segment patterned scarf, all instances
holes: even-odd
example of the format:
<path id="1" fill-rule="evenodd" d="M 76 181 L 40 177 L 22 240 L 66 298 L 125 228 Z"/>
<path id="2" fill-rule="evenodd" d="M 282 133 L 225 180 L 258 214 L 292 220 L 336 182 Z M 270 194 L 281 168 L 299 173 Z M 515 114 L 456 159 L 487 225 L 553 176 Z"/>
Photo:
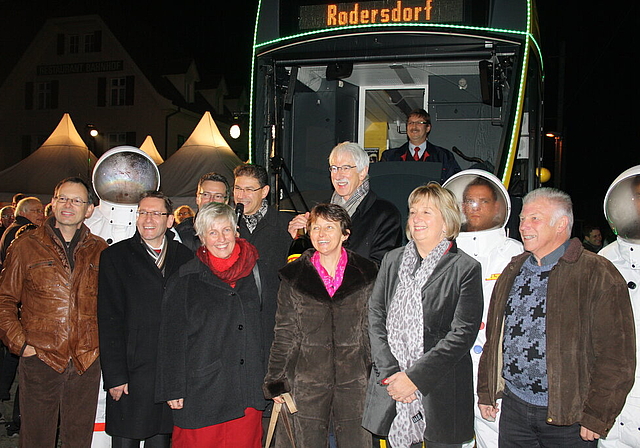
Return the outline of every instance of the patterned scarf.
<path id="1" fill-rule="evenodd" d="M 267 212 L 268 208 L 268 203 L 266 199 L 263 199 L 261 205 L 261 206 L 257 212 L 251 215 L 243 215 L 246 225 L 250 233 L 253 233 L 259 222 L 264 216 Z"/>
<path id="2" fill-rule="evenodd" d="M 444 239 L 424 258 L 416 271 L 416 267 L 419 261 L 419 257 L 415 242 L 411 241 L 406 245 L 398 272 L 399 283 L 389 307 L 387 319 L 387 330 L 390 349 L 399 364 L 401 371 L 408 370 L 424 353 L 424 326 L 422 300 L 422 288 L 426 283 L 443 254 L 447 252 L 451 244 L 448 240 Z M 408 448 L 411 444 L 422 442 L 426 425 L 421 393 L 416 391 L 417 399 L 410 403 L 396 402 L 396 416 L 393 421 L 389 433 L 388 439 L 394 448 Z"/>
<path id="3" fill-rule="evenodd" d="M 354 214 L 357 208 L 360 204 L 364 198 L 369 192 L 369 178 L 367 177 L 351 196 L 346 201 L 334 191 L 331 199 L 331 203 L 342 206 L 348 213 L 350 217 Z"/>
<path id="4" fill-rule="evenodd" d="M 211 270 L 213 274 L 229 285 L 235 287 L 236 282 L 252 273 L 253 268 L 258 258 L 258 253 L 256 248 L 246 240 L 241 238 L 236 238 L 236 246 L 232 254 L 228 260 L 231 260 L 231 265 L 225 260 L 215 257 L 207 250 L 205 246 L 201 246 L 196 252 L 197 257 Z"/>
<path id="5" fill-rule="evenodd" d="M 167 239 L 166 235 L 163 239 L 162 245 L 159 252 L 148 244 L 141 238 L 141 243 L 145 250 L 155 263 L 158 268 L 162 273 L 163 277 L 165 274 L 165 263 L 167 251 Z"/>

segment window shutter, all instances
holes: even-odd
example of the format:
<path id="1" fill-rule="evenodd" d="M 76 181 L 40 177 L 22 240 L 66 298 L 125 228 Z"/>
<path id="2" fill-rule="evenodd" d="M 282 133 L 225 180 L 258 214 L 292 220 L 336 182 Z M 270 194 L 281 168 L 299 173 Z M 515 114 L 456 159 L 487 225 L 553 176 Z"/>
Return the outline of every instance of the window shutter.
<path id="1" fill-rule="evenodd" d="M 57 35 L 57 55 L 61 55 L 65 54 L 65 34 L 61 33 Z"/>
<path id="2" fill-rule="evenodd" d="M 133 76 L 128 76 L 127 75 L 126 80 L 125 104 L 126 105 L 133 105 L 134 103 L 134 93 L 135 77 Z"/>
<path id="3" fill-rule="evenodd" d="M 55 80 L 51 81 L 51 101 L 50 108 L 52 109 L 56 109 L 58 108 L 59 86 L 59 82 L 58 80 Z"/>
<path id="4" fill-rule="evenodd" d="M 101 77 L 96 81 L 98 81 L 97 86 L 97 106 L 100 107 L 105 107 L 106 105 L 106 88 L 107 82 L 106 78 L 102 77 Z"/>
<path id="5" fill-rule="evenodd" d="M 33 108 L 34 94 L 34 83 L 32 82 L 26 82 L 25 85 L 25 109 L 28 110 L 32 110 Z"/>
<path id="6" fill-rule="evenodd" d="M 93 51 L 96 52 L 101 52 L 102 42 L 102 30 L 98 30 L 94 32 L 94 46 Z"/>

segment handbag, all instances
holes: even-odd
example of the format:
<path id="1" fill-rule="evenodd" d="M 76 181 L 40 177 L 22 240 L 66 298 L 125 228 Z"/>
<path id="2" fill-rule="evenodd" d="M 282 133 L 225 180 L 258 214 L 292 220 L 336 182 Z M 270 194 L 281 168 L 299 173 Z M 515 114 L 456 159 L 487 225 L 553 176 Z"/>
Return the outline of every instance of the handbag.
<path id="1" fill-rule="evenodd" d="M 265 444 L 265 448 L 269 448 L 272 440 L 278 418 L 282 411 L 283 404 L 274 402 L 274 406 L 272 412 L 270 420 Z M 282 394 L 282 396 L 285 402 L 285 410 L 292 414 L 296 413 L 298 411 L 292 396 L 289 392 Z M 296 448 L 296 446 L 292 428 L 286 411 L 282 415 L 283 422 L 287 434 L 293 448 Z"/>

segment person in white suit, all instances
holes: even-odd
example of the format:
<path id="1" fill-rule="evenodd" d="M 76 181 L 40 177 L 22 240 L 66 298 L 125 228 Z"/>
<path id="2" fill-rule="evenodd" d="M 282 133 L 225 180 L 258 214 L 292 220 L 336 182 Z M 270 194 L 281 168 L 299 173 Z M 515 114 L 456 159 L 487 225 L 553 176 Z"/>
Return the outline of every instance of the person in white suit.
<path id="1" fill-rule="evenodd" d="M 599 253 L 613 263 L 627 283 L 635 319 L 636 359 L 640 354 L 640 171 L 640 164 L 625 171 L 616 178 L 607 191 L 604 202 L 604 212 L 611 228 L 617 236 L 616 240 L 602 249 Z M 605 448 L 635 448 L 640 446 L 640 365 L 636 360 L 635 382 L 627 398 L 623 408 L 606 438 L 601 438 L 598 446 Z"/>
<path id="2" fill-rule="evenodd" d="M 444 187 L 450 189 L 456 196 L 460 202 L 463 218 L 462 230 L 456 240 L 458 247 L 482 264 L 484 307 L 481 327 L 471 352 L 474 371 L 474 392 L 476 387 L 478 365 L 485 341 L 485 326 L 490 299 L 495 282 L 512 257 L 523 252 L 523 247 L 520 242 L 508 237 L 506 227 L 511 209 L 511 203 L 506 189 L 497 177 L 483 170 L 469 169 L 457 173 L 445 182 Z M 479 409 L 475 406 L 475 419 L 474 423 L 475 439 L 468 447 L 498 448 L 498 421 L 489 422 L 481 417 Z"/>

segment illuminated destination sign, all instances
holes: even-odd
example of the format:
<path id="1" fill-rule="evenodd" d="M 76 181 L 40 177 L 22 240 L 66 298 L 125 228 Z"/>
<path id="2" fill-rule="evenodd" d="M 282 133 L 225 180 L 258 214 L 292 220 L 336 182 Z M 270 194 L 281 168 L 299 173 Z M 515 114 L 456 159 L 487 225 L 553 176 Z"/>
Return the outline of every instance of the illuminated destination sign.
<path id="1" fill-rule="evenodd" d="M 464 18 L 464 0 L 380 0 L 352 3 L 331 3 L 319 5 L 309 5 L 300 7 L 298 30 L 306 30 L 328 28 L 343 26 L 386 24 L 425 23 L 462 23 Z"/>

